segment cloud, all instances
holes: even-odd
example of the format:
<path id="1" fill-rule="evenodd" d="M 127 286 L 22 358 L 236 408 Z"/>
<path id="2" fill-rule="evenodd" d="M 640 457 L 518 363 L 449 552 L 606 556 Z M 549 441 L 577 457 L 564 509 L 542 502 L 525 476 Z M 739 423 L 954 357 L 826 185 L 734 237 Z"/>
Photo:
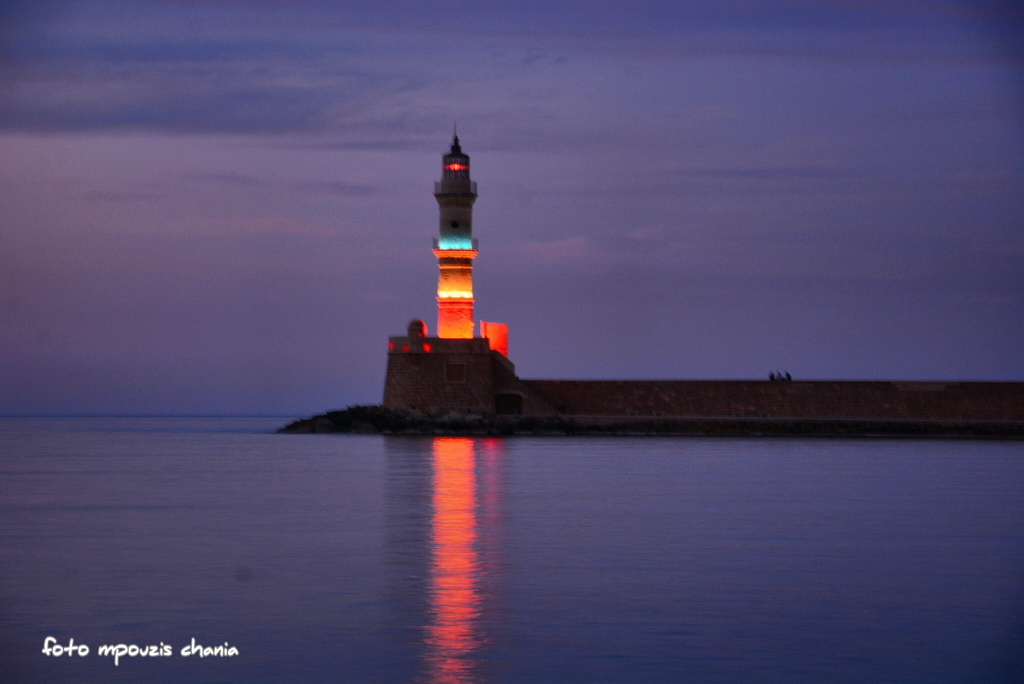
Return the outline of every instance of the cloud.
<path id="1" fill-rule="evenodd" d="M 205 183 L 211 183 L 235 186 L 242 186 L 249 187 L 259 185 L 264 185 L 267 181 L 248 174 L 233 172 L 192 172 L 184 175 L 187 179 L 196 180 Z"/>
<path id="2" fill-rule="evenodd" d="M 178 63 L 84 61 L 79 64 L 44 65 L 8 70 L 8 92 L 0 104 L 0 127 L 23 131 L 86 130 L 157 130 L 181 133 L 277 133 L 330 129 L 364 118 L 377 100 L 386 100 L 397 93 L 419 87 L 413 78 L 385 76 L 340 68 L 328 76 L 305 65 L 273 63 L 226 63 L 214 68 Z"/>
<path id="3" fill-rule="evenodd" d="M 998 3 L 983 11 L 964 10 L 971 2 L 901 3 L 900 10 L 878 2 L 789 2 L 780 4 L 737 0 L 692 3 L 642 2 L 624 9 L 620 2 L 592 2 L 584 8 L 568 3 L 470 4 L 453 13 L 432 2 L 401 2 L 384 11 L 350 3 L 316 2 L 100 2 L 82 1 L 45 3 L 42 10 L 14 12 L 4 28 L 2 76 L 7 85 L 0 107 L 0 129 L 39 132 L 100 130 L 246 134 L 332 134 L 337 145 L 377 147 L 378 143 L 347 135 L 352 127 L 378 131 L 380 141 L 425 119 L 430 128 L 449 116 L 459 88 L 502 91 L 500 98 L 477 102 L 466 115 L 501 118 L 502 126 L 523 120 L 528 99 L 513 100 L 525 77 L 512 67 L 545 71 L 530 77 L 558 88 L 571 88 L 572 74 L 556 79 L 549 71 L 564 68 L 571 58 L 632 60 L 791 59 L 818 62 L 918 63 L 942 66 L 1019 62 L 1020 54 L 1002 49 L 989 34 L 1017 30 L 1019 13 Z M 536 119 L 552 111 L 555 101 L 549 96 L 533 100 Z"/>
<path id="4" fill-rule="evenodd" d="M 381 190 L 364 185 L 338 181 L 308 181 L 295 184 L 298 189 L 322 193 L 347 197 L 356 196 L 362 196 L 372 194 Z"/>
<path id="5" fill-rule="evenodd" d="M 203 171 L 186 173 L 184 178 L 206 184 L 214 184 L 244 188 L 261 188 L 278 192 L 287 193 L 291 190 L 303 191 L 348 197 L 365 196 L 380 192 L 383 188 L 375 188 L 367 185 L 343 181 L 323 180 L 313 180 L 275 179 L 234 172 L 212 172 Z"/>
<path id="6" fill-rule="evenodd" d="M 342 40 L 315 25 L 246 21 L 246 13 L 225 14 L 214 7 L 187 9 L 165 3 L 110 4 L 84 1 L 65 6 L 61 12 L 40 12 L 4 27 L 4 55 L 0 71 L 7 87 L 0 101 L 0 128 L 36 132 L 101 130 L 247 134 L 321 131 L 335 129 L 384 113 L 379 108 L 425 85 L 414 69 L 389 67 L 367 53 L 366 41 L 354 36 Z"/>
<path id="7" fill-rule="evenodd" d="M 153 192 L 128 190 L 118 191 L 89 191 L 82 194 L 82 198 L 91 203 L 102 203 L 106 202 L 121 203 L 147 202 L 159 197 L 161 193 Z"/>
<path id="8" fill-rule="evenodd" d="M 863 175 L 867 172 L 850 169 L 843 169 L 815 166 L 804 167 L 773 167 L 751 168 L 680 168 L 670 172 L 674 175 L 684 177 L 726 179 L 755 179 L 759 180 L 780 179 L 805 179 L 846 178 Z"/>

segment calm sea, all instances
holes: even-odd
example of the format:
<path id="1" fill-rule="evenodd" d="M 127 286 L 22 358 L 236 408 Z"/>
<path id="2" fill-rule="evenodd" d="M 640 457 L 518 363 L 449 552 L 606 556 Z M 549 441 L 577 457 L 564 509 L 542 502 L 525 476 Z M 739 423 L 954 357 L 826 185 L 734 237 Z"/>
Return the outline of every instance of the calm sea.
<path id="1" fill-rule="evenodd" d="M 609 438 L 438 438 L 270 434 L 285 418 L 0 419 L 0 659 L 4 681 L 55 682 L 149 681 L 560 682 L 1022 681 L 1024 671 L 1024 444 L 986 441 Z M 47 637 L 88 645 L 89 655 L 45 656 L 41 650 Z M 171 655 L 99 655 L 104 644 Z M 193 639 L 226 655 L 181 655 Z"/>

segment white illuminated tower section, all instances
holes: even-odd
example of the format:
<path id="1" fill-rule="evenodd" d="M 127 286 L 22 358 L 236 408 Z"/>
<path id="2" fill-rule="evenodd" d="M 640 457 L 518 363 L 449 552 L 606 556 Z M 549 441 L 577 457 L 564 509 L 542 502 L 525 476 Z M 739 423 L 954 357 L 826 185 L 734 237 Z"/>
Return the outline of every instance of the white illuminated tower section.
<path id="1" fill-rule="evenodd" d="M 440 215 L 440 238 L 435 240 L 433 253 L 438 258 L 439 276 L 437 292 L 438 312 L 437 336 L 441 338 L 470 338 L 474 336 L 472 273 L 472 261 L 477 255 L 476 242 L 472 237 L 472 208 L 477 195 L 475 182 L 471 181 L 469 156 L 462 152 L 457 134 L 455 135 L 449 152 L 443 156 L 442 180 L 436 183 L 434 195 L 439 205 Z"/>

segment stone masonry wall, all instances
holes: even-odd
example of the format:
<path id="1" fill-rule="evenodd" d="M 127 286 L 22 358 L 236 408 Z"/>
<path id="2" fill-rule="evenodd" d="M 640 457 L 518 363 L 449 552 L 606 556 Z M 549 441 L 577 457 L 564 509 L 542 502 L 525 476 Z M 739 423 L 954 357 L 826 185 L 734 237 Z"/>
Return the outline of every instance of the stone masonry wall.
<path id="1" fill-rule="evenodd" d="M 390 408 L 412 408 L 435 412 L 455 412 L 492 413 L 495 405 L 495 357 L 501 356 L 491 351 L 485 339 L 456 339 L 391 337 L 389 341 L 388 361 L 383 400 L 383 406 Z M 510 372 L 514 377 L 514 366 Z"/>
<path id="2" fill-rule="evenodd" d="M 511 405 L 526 415 L 609 416 L 668 416 L 726 418 L 871 419 L 925 421 L 1007 421 L 1024 423 L 1024 382 L 769 381 L 651 380 L 526 380 L 516 377 L 514 364 L 490 348 L 485 338 L 451 339 L 417 337 L 393 337 L 389 339 L 388 363 L 383 405 L 389 408 L 412 408 L 432 412 L 495 414 L 499 402 L 506 409 Z"/>
<path id="3" fill-rule="evenodd" d="M 904 420 L 945 420 L 1024 421 L 1024 383 L 1000 382 L 750 381 L 644 381 L 522 380 L 523 385 L 550 404 L 561 414 L 572 415 L 610 416 L 651 415 L 709 417 L 824 418 L 870 418 Z"/>

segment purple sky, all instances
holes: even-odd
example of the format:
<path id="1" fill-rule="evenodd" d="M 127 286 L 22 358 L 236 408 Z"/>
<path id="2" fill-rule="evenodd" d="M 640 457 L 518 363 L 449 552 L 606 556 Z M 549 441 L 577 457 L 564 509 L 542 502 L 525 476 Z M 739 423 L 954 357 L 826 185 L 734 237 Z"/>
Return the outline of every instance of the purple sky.
<path id="1" fill-rule="evenodd" d="M 510 324 L 510 356 L 527 378 L 766 378 L 770 370 L 788 370 L 797 378 L 894 379 L 1024 379 L 1024 16 L 1018 3 L 935 0 L 712 0 L 688 2 L 360 2 L 295 0 L 5 2 L 0 12 L 0 413 L 307 413 L 381 400 L 388 335 L 402 334 L 411 317 L 435 323 L 437 205 L 431 194 L 455 118 L 479 188 L 473 227 L 481 249 L 474 274 L 478 317 Z"/>

